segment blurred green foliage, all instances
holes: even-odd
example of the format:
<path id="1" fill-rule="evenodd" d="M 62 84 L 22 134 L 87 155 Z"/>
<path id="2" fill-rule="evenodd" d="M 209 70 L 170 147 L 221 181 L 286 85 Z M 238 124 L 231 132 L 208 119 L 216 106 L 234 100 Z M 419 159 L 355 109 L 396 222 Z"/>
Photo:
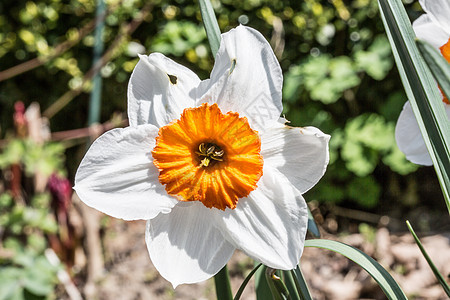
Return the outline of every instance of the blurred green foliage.
<path id="1" fill-rule="evenodd" d="M 14 164 L 21 164 L 24 168 L 27 174 L 30 175 L 38 173 L 48 176 L 57 171 L 63 170 L 64 162 L 64 153 L 65 149 L 60 143 L 50 143 L 38 144 L 30 140 L 13 139 L 4 147 L 2 152 L 0 155 L 0 169 L 4 169 Z"/>
<path id="2" fill-rule="evenodd" d="M 55 287 L 58 282 L 56 276 L 59 266 L 55 266 L 50 263 L 45 256 L 44 252 L 47 247 L 47 241 L 44 234 L 53 234 L 57 232 L 57 223 L 49 211 L 50 203 L 50 198 L 48 194 L 37 195 L 32 200 L 30 205 L 17 204 L 9 194 L 4 193 L 0 195 L 0 228 L 2 231 L 2 249 L 3 253 L 10 253 L 9 256 L 0 255 L 0 299 L 5 300 L 34 299 L 54 299 L 54 293 Z"/>
<path id="3" fill-rule="evenodd" d="M 417 167 L 406 160 L 395 144 L 394 133 L 395 122 L 406 99 L 397 72 L 393 66 L 393 59 L 379 14 L 376 0 L 306 0 L 302 1 L 282 0 L 212 0 L 221 30 L 225 32 L 241 23 L 256 28 L 271 42 L 284 72 L 284 113 L 294 126 L 312 125 L 331 135 L 331 163 L 323 180 L 309 193 L 308 198 L 326 202 L 346 202 L 369 208 L 375 207 L 392 184 L 386 177 L 396 182 L 408 181 L 403 176 L 415 171 Z M 108 120 L 114 112 L 125 112 L 127 81 L 138 60 L 137 53 L 161 52 L 192 69 L 203 79 L 208 77 L 214 63 L 205 34 L 197 2 L 182 0 L 153 0 L 151 12 L 133 34 L 124 38 L 114 50 L 112 58 L 100 71 L 104 79 L 103 90 L 102 121 Z M 0 5 L 0 70 L 4 70 L 37 57 L 43 59 L 54 53 L 57 45 L 67 40 L 73 41 L 80 37 L 80 29 L 94 19 L 95 5 L 94 0 L 3 0 Z M 82 37 L 79 43 L 37 68 L 0 83 L 0 103 L 2 136 L 6 135 L 12 123 L 12 104 L 19 99 L 27 103 L 37 100 L 45 110 L 68 90 L 79 87 L 83 76 L 91 66 L 92 48 L 94 44 L 93 31 Z M 106 49 L 112 45 L 115 38 L 122 33 L 121 27 L 137 17 L 147 0 L 107 0 L 108 14 L 105 19 L 106 27 L 103 37 Z M 84 127 L 87 122 L 88 93 L 81 93 L 50 120 L 53 131 Z M 69 162 L 66 166 L 72 176 L 85 148 L 67 149 Z M 420 5 L 414 3 L 406 5 L 409 12 L 414 19 L 420 14 Z M 387 199 L 394 204 L 396 199 Z"/>
<path id="4" fill-rule="evenodd" d="M 25 182 L 37 174 L 41 176 L 48 176 L 56 172 L 63 172 L 64 158 L 64 148 L 59 144 L 53 143 L 37 144 L 29 140 L 11 139 L 4 147 L 0 157 L 0 168 L 2 176 L 0 183 L 2 189 L 13 181 L 15 175 L 11 173 L 14 165 L 20 170 L 24 170 L 24 179 L 20 189 L 24 196 L 13 198 L 10 191 L 0 190 L 0 296 L 0 300 L 43 299 L 55 299 L 55 287 L 58 283 L 56 276 L 59 266 L 52 265 L 44 255 L 44 251 L 48 248 L 47 235 L 56 235 L 58 231 L 58 226 L 52 211 L 50 194 L 47 192 L 35 194 Z"/>

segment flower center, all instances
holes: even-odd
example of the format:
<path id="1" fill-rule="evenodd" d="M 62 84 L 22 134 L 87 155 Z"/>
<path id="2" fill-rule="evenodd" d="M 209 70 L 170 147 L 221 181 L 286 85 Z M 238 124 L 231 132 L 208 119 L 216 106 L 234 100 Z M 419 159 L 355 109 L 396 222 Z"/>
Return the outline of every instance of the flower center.
<path id="1" fill-rule="evenodd" d="M 223 210 L 228 207 L 234 209 L 239 199 L 248 196 L 256 187 L 259 180 L 262 175 L 263 161 L 261 154 L 261 143 L 258 133 L 250 127 L 246 118 L 239 117 L 237 113 L 229 112 L 224 115 L 216 104 L 210 105 L 205 103 L 199 107 L 185 109 L 178 120 L 160 128 L 152 154 L 154 164 L 160 170 L 159 179 L 160 183 L 164 185 L 168 194 L 176 197 L 181 201 L 201 201 L 208 209 L 213 207 Z"/>
<path id="2" fill-rule="evenodd" d="M 225 152 L 218 146 L 213 143 L 201 143 L 198 148 L 200 150 L 195 152 L 199 157 L 201 160 L 200 165 L 203 167 L 207 167 L 214 163 L 218 161 L 223 161 L 223 157 Z"/>
<path id="3" fill-rule="evenodd" d="M 450 37 L 448 41 L 448 42 L 442 46 L 440 48 L 441 53 L 448 63 L 450 63 Z M 443 100 L 446 104 L 450 104 L 450 102 L 448 98 L 446 96 L 441 90 L 442 95 L 443 93 Z"/>

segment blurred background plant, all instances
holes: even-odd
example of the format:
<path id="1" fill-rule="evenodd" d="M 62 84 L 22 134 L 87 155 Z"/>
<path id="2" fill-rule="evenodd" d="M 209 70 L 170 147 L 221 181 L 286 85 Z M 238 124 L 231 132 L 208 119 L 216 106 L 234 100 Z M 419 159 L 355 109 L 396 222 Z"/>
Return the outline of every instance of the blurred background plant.
<path id="1" fill-rule="evenodd" d="M 74 234 L 73 229 L 68 222 L 68 211 L 71 199 L 71 185 L 64 175 L 64 148 L 61 144 L 46 142 L 45 138 L 49 132 L 39 115 L 38 104 L 32 103 L 26 111 L 23 102 L 16 102 L 14 106 L 14 134 L 4 143 L 0 158 L 0 265 L 0 299 L 50 299 L 55 296 L 56 287 L 59 281 L 57 274 L 62 269 L 58 259 L 47 259 L 46 254 L 55 257 L 55 250 L 67 265 L 73 265 L 73 257 L 68 256 L 74 248 Z"/>
<path id="2" fill-rule="evenodd" d="M 2 246 L 9 254 L 0 256 L 1 267 L 0 286 L 12 278 L 28 278 L 22 274 L 42 269 L 42 291 L 25 280 L 12 292 L 51 297 L 58 267 L 52 267 L 44 257 L 44 250 L 51 247 L 69 269 L 73 264 L 76 231 L 67 213 L 72 206 L 65 176 L 71 181 L 89 140 L 108 128 L 125 125 L 127 83 L 140 53 L 161 52 L 193 70 L 204 80 L 209 76 L 213 62 L 197 2 L 184 0 L 106 0 L 106 13 L 99 18 L 105 22 L 103 38 L 105 50 L 99 71 L 103 80 L 100 126 L 87 128 L 89 97 L 96 69 L 92 67 L 92 55 L 95 42 L 95 0 L 1 0 L 0 5 L 0 166 L 1 170 L 0 199 L 0 235 Z M 221 31 L 225 32 L 241 23 L 256 28 L 270 41 L 284 72 L 284 113 L 294 126 L 314 125 L 332 136 L 330 147 L 331 161 L 325 176 L 306 196 L 318 221 L 333 232 L 343 229 L 358 231 L 358 225 L 351 227 L 348 220 L 369 222 L 373 227 L 378 225 L 384 214 L 392 219 L 421 218 L 415 224 L 418 230 L 437 229 L 447 223 L 432 216 L 446 211 L 433 168 L 421 168 L 407 161 L 395 144 L 394 131 L 395 123 L 406 99 L 379 14 L 376 0 L 309 0 L 301 1 L 279 0 L 212 0 Z M 42 123 L 31 125 L 26 122 L 25 110 L 36 101 L 44 113 L 35 116 Z M 408 0 L 404 2 L 412 20 L 421 14 L 419 3 Z M 391 222 L 391 230 L 407 229 L 400 223 Z M 37 128 L 40 134 L 32 134 Z"/>

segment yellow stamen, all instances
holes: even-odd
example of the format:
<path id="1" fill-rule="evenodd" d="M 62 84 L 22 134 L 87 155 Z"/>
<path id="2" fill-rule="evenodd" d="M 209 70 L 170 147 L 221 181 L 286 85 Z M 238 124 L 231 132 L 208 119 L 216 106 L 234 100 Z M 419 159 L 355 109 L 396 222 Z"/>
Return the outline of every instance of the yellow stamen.
<path id="1" fill-rule="evenodd" d="M 224 115 L 216 104 L 210 105 L 205 103 L 199 107 L 184 109 L 180 119 L 160 128 L 155 147 L 152 152 L 155 166 L 160 170 L 159 180 L 165 187 L 168 194 L 176 197 L 181 201 L 201 201 L 205 206 L 210 208 L 214 207 L 223 210 L 227 207 L 234 209 L 239 199 L 245 197 L 256 188 L 257 183 L 262 175 L 263 161 L 261 154 L 261 143 L 258 133 L 251 129 L 246 118 L 240 118 L 237 113 L 229 112 Z"/>

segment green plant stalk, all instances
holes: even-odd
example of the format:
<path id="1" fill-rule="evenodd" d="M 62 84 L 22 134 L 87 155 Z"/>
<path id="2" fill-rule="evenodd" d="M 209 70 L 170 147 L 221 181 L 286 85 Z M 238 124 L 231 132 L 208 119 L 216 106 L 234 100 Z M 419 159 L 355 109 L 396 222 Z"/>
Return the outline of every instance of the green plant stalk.
<path id="1" fill-rule="evenodd" d="M 442 275 L 438 270 L 429 256 L 425 250 L 419 239 L 415 233 L 409 221 L 406 221 L 407 226 L 409 230 L 413 236 L 417 245 L 422 253 L 422 254 L 428 263 L 438 281 L 443 288 L 446 294 L 450 297 L 450 288 L 445 279 Z"/>
<path id="2" fill-rule="evenodd" d="M 449 212 L 450 212 L 450 126 L 442 104 L 442 100 L 435 83 L 430 72 L 418 50 L 415 41 L 415 36 L 408 17 L 401 1 L 402 0 L 378 0 L 381 14 L 403 84 L 415 115 L 438 177 Z"/>
<path id="3" fill-rule="evenodd" d="M 212 6 L 210 0 L 199 0 L 201 15 L 211 49 L 214 58 L 217 53 L 220 46 L 221 34 L 219 26 Z"/>
<path id="4" fill-rule="evenodd" d="M 262 265 L 262 263 L 259 263 L 258 265 L 254 267 L 254 268 L 247 276 L 242 283 L 237 292 L 234 298 L 234 300 L 239 300 L 245 288 L 252 277 L 256 272 Z"/>
<path id="5" fill-rule="evenodd" d="M 282 277 L 285 284 L 289 293 L 291 299 L 294 300 L 300 300 L 299 291 L 297 291 L 297 285 L 294 278 L 294 275 L 291 270 L 287 271 L 285 270 L 283 271 L 282 272 Z"/>
<path id="6" fill-rule="evenodd" d="M 99 68 L 101 64 L 101 57 L 104 49 L 104 45 L 102 37 L 104 29 L 104 18 L 101 17 L 105 14 L 106 7 L 104 0 L 97 0 L 96 13 L 96 18 L 97 22 L 95 30 L 95 40 L 93 58 L 93 68 Z M 102 78 L 100 72 L 97 72 L 93 79 L 93 88 L 91 92 L 89 107 L 88 120 L 88 126 L 99 122 L 100 118 L 101 103 L 102 85 Z"/>
<path id="7" fill-rule="evenodd" d="M 263 267 L 258 269 L 256 273 L 255 274 L 255 281 L 256 299 L 261 300 L 273 300 L 270 287 L 269 286 L 265 275 L 267 267 L 263 265 Z"/>
<path id="8" fill-rule="evenodd" d="M 217 299 L 220 300 L 232 300 L 233 298 L 231 290 L 231 286 L 230 284 L 227 266 L 226 264 L 214 277 L 214 279 L 216 290 Z"/>
<path id="9" fill-rule="evenodd" d="M 265 272 L 265 276 L 273 298 L 273 300 L 284 300 L 291 299 L 288 291 L 282 280 L 275 274 L 277 270 L 267 267 L 266 266 Z"/>
<path id="10" fill-rule="evenodd" d="M 300 299 L 305 300 L 312 300 L 312 297 L 310 293 L 309 289 L 299 266 L 297 266 L 297 268 L 293 270 L 289 271 L 292 273 L 296 286 L 298 292 L 300 296 Z"/>
<path id="11" fill-rule="evenodd" d="M 387 271 L 377 262 L 372 258 L 360 250 L 340 242 L 330 240 L 318 239 L 314 239 L 305 241 L 305 247 L 313 247 L 331 250 L 345 256 L 356 263 L 368 272 L 379 285 L 387 297 L 387 298 L 392 300 L 403 299 L 407 300 L 407 298 L 397 283 Z"/>

